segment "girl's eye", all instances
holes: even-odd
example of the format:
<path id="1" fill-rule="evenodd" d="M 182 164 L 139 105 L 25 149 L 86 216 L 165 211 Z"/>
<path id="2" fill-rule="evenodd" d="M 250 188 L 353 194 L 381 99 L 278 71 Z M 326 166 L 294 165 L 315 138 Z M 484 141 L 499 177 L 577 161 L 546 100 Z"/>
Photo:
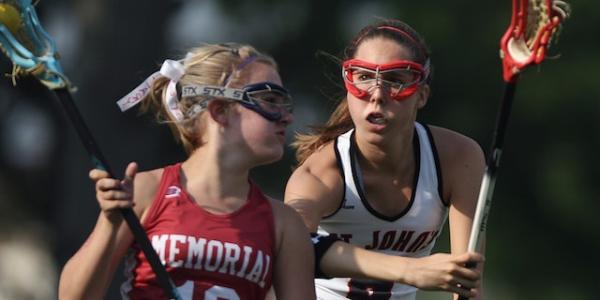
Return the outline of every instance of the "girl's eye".
<path id="1" fill-rule="evenodd" d="M 286 102 L 286 98 L 283 97 L 283 96 L 276 94 L 270 94 L 272 95 L 265 96 L 263 99 L 264 101 L 269 103 L 271 104 L 280 105 Z"/>
<path id="2" fill-rule="evenodd" d="M 413 72 L 407 71 L 398 71 L 394 72 L 390 72 L 385 74 L 384 79 L 386 81 L 401 85 L 414 83 L 418 80 L 419 76 L 419 74 Z"/>
<path id="3" fill-rule="evenodd" d="M 354 80 L 359 81 L 365 81 L 370 80 L 374 78 L 374 75 L 371 73 L 361 72 L 358 72 L 354 73 Z"/>
<path id="4" fill-rule="evenodd" d="M 277 103 L 277 99 L 274 97 L 262 97 L 261 100 L 263 100 L 265 102 L 272 104 Z"/>
<path id="5" fill-rule="evenodd" d="M 359 80 L 361 80 L 361 81 L 370 79 L 371 78 L 367 75 L 363 75 L 365 74 L 359 76 Z"/>

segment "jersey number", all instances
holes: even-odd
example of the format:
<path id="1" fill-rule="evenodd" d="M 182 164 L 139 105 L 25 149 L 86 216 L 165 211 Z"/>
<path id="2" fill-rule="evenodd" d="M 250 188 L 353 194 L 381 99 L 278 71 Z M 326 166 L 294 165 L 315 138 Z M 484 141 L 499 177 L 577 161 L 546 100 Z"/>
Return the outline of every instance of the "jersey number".
<path id="1" fill-rule="evenodd" d="M 234 289 L 221 286 L 215 285 L 205 291 L 203 299 L 208 300 L 240 300 L 240 298 Z M 193 281 L 186 281 L 185 283 L 177 288 L 178 291 L 183 300 L 193 300 L 193 295 L 194 285 Z"/>
<path id="2" fill-rule="evenodd" d="M 391 290 L 394 283 L 390 282 L 384 282 L 365 280 L 361 280 L 351 279 L 348 283 L 349 289 L 348 296 L 347 294 L 348 299 L 357 300 L 379 300 L 390 299 L 391 295 Z"/>

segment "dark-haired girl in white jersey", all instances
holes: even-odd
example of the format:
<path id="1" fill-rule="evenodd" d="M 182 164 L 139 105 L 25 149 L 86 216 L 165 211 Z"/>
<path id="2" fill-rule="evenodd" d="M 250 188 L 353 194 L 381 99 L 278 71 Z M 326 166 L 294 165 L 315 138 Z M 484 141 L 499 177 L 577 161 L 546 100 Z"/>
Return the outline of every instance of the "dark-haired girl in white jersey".
<path id="1" fill-rule="evenodd" d="M 431 64 L 428 51 L 422 38 L 409 26 L 399 21 L 388 20 L 363 28 L 346 49 L 342 71 L 347 93 L 326 125 L 319 128 L 314 134 L 300 135 L 295 143 L 299 164 L 288 183 L 284 200 L 301 214 L 309 230 L 353 244 L 335 242 L 321 259 L 320 268 L 325 275 L 339 278 L 315 280 L 318 299 L 414 299 L 418 288 L 443 290 L 466 296 L 479 296 L 480 270 L 471 270 L 464 267 L 467 261 L 482 262 L 482 255 L 466 252 L 479 187 L 484 167 L 483 153 L 475 141 L 453 131 L 416 122 L 417 111 L 428 101 Z M 452 254 L 429 254 L 448 216 Z"/>

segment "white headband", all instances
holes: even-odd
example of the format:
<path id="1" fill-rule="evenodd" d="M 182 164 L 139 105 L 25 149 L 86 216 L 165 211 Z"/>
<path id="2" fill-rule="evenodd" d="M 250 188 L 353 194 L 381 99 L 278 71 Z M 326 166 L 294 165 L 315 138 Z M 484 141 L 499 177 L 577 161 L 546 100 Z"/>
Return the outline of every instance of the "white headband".
<path id="1" fill-rule="evenodd" d="M 178 82 L 185 73 L 183 65 L 178 61 L 166 59 L 162 65 L 160 71 L 154 73 L 138 86 L 124 97 L 117 101 L 117 103 L 121 110 L 123 112 L 138 104 L 141 101 L 149 94 L 152 83 L 161 76 L 168 78 L 170 81 L 167 86 L 166 95 L 164 99 L 164 104 L 172 118 L 178 121 L 183 120 L 184 116 L 182 112 L 178 107 L 178 100 L 176 86 Z"/>

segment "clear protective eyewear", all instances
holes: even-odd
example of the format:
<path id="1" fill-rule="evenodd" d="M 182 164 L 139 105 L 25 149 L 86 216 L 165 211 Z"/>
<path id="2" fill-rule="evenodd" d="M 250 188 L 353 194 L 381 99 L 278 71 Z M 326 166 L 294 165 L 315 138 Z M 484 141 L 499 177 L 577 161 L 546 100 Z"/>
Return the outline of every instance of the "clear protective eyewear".
<path id="1" fill-rule="evenodd" d="M 360 99 L 364 99 L 377 88 L 383 88 L 388 92 L 392 99 L 399 101 L 406 99 L 415 93 L 418 87 L 426 78 L 426 71 L 421 64 L 415 62 L 402 60 L 384 64 L 373 64 L 357 59 L 351 59 L 343 62 L 342 73 L 346 88 L 349 92 Z"/>
<path id="2" fill-rule="evenodd" d="M 236 101 L 243 106 L 256 112 L 269 121 L 277 122 L 281 120 L 285 114 L 293 114 L 293 104 L 292 97 L 286 89 L 277 84 L 269 82 L 261 82 L 245 86 L 241 89 L 230 88 L 218 86 L 200 85 L 190 85 L 182 87 L 182 97 L 188 97 L 199 96 L 223 98 Z"/>

